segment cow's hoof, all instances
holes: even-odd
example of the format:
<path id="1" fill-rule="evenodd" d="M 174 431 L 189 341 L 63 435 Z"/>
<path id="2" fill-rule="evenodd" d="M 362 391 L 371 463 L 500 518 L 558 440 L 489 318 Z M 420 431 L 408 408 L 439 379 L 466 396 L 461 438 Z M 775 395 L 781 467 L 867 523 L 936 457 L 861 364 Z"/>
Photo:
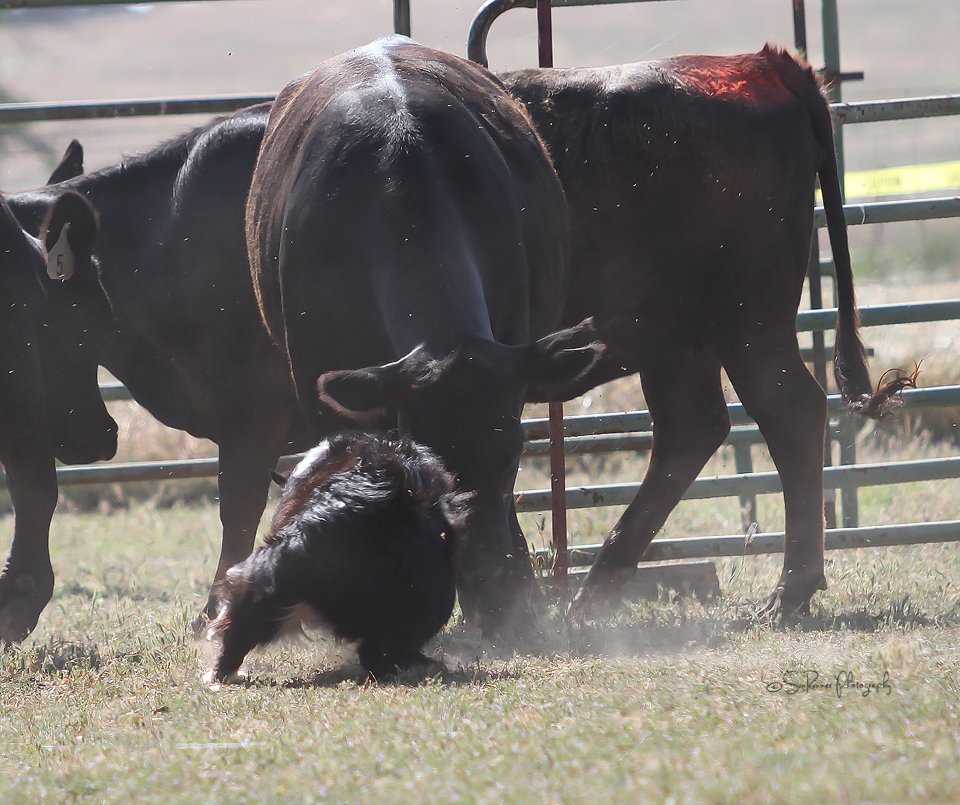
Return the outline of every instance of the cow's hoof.
<path id="1" fill-rule="evenodd" d="M 48 581 L 26 573 L 19 573 L 15 576 L 5 574 L 0 579 L 0 640 L 4 645 L 22 642 L 36 627 L 40 615 L 52 596 L 53 582 L 52 573 Z"/>

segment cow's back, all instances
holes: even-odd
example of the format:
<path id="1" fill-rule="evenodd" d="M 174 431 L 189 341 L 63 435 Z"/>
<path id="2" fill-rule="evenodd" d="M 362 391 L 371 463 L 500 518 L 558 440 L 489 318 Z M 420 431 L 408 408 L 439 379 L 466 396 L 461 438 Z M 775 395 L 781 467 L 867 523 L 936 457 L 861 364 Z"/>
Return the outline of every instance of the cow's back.
<path id="1" fill-rule="evenodd" d="M 339 333 L 347 344 L 367 343 L 354 356 L 343 354 L 343 365 L 388 360 L 427 338 L 403 323 L 445 316 L 451 342 L 467 331 L 515 344 L 547 330 L 557 321 L 566 279 L 566 219 L 562 192 L 534 128 L 505 91 L 485 70 L 400 38 L 387 38 L 327 62 L 289 85 L 275 103 L 255 175 L 246 217 L 251 266 L 264 319 L 275 339 L 283 345 L 286 335 L 280 299 L 295 299 L 314 312 L 323 310 L 324 330 Z M 340 312 L 374 304 L 382 309 L 368 321 L 340 317 Z M 529 292 L 543 300 L 533 321 L 529 317 Z M 278 259 L 279 271 L 262 265 L 264 259 Z"/>
<path id="2" fill-rule="evenodd" d="M 791 298 L 800 294 L 804 268 L 801 264 L 786 279 L 782 272 L 762 273 L 764 250 L 792 245 L 804 254 L 811 224 L 815 173 L 823 156 L 812 133 L 809 113 L 797 92 L 818 92 L 814 77 L 781 51 L 769 50 L 737 57 L 688 56 L 612 67 L 515 71 L 500 76 L 513 95 L 522 101 L 549 148 L 570 204 L 572 239 L 571 293 L 564 319 L 568 324 L 590 314 L 607 320 L 627 317 L 645 323 L 651 334 L 677 325 L 697 330 L 718 324 L 725 314 L 717 300 L 742 300 L 763 285 L 774 283 L 766 292 Z"/>

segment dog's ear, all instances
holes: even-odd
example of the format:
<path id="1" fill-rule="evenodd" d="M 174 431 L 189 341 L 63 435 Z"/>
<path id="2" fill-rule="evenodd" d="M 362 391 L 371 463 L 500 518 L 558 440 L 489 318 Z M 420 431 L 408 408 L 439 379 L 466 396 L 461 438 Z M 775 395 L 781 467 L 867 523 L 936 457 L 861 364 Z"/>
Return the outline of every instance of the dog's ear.
<path id="1" fill-rule="evenodd" d="M 272 480 L 282 488 L 286 486 L 288 478 L 279 473 L 272 469 L 270 472 Z"/>

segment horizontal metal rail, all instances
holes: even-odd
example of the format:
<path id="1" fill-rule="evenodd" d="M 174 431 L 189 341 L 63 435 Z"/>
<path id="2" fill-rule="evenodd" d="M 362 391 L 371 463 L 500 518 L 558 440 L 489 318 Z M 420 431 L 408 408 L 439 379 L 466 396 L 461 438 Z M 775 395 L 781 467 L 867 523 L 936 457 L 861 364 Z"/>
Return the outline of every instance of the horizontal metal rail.
<path id="1" fill-rule="evenodd" d="M 161 481 L 217 477 L 219 464 L 216 458 L 106 464 L 57 468 L 58 483 L 68 485 Z M 593 452 L 586 443 L 578 449 L 576 437 L 614 436 L 625 441 L 619 447 L 611 439 L 609 449 L 632 449 L 625 446 L 633 440 L 636 449 L 648 449 L 652 419 L 647 411 L 567 417 L 564 422 L 565 437 L 573 437 L 571 453 Z M 757 475 L 735 475 L 698 479 L 689 494 L 699 497 L 716 497 L 740 494 L 760 494 L 778 490 L 776 473 Z M 601 495 L 603 501 L 595 505 L 617 505 L 630 502 L 637 489 L 637 485 L 623 484 L 567 490 L 574 509 L 592 504 L 584 502 Z M 911 410 L 919 408 L 960 405 L 960 385 L 927 389 L 906 390 L 901 393 L 906 406 Z M 843 476 L 836 478 L 828 474 L 851 468 L 856 469 L 860 477 L 890 477 L 883 474 L 884 465 L 861 465 L 865 467 L 880 466 L 878 473 L 863 474 L 859 464 L 825 470 L 825 488 L 847 488 L 857 485 Z M 521 511 L 538 511 L 542 508 L 526 508 L 531 505 L 549 507 L 549 490 L 533 490 L 518 493 L 518 499 L 524 500 Z M 523 422 L 526 437 L 530 440 L 547 440 L 547 419 L 532 419 Z M 735 425 L 753 425 L 740 404 L 730 404 L 727 408 Z M 279 471 L 287 471 L 299 461 L 299 455 L 280 458 Z M 755 435 L 745 430 L 734 430 L 730 444 L 740 440 L 756 440 Z M 842 412 L 842 403 L 836 394 L 828 397 L 829 411 L 836 413 Z M 954 472 L 955 468 L 945 459 L 932 460 L 939 471 Z M 540 455 L 545 448 L 535 444 L 525 455 Z M 887 480 L 874 483 L 901 483 L 903 480 Z M 118 393 L 124 387 L 113 385 L 110 389 Z M 912 466 L 928 462 L 906 462 Z M 929 480 L 918 476 L 911 480 Z M 901 471 L 918 472 L 916 468 Z"/>
<path id="2" fill-rule="evenodd" d="M 0 124 L 62 120 L 196 114 L 224 114 L 247 106 L 273 101 L 276 93 L 207 95 L 168 98 L 113 99 L 55 102 L 28 102 L 0 104 Z M 836 103 L 829 105 L 836 121 L 846 123 L 861 123 L 942 115 L 960 114 L 960 94 L 888 101 L 873 101 L 850 103 Z"/>
<path id="3" fill-rule="evenodd" d="M 564 437 L 571 437 L 643 432 L 652 429 L 652 418 L 647 410 L 629 412 L 572 416 L 564 418 Z M 960 406 L 960 385 L 918 389 L 907 389 L 900 393 L 906 410 L 924 407 L 945 407 Z M 544 418 L 526 420 L 522 422 L 526 440 L 548 439 L 548 420 Z M 753 424 L 740 403 L 732 403 L 727 406 L 732 425 L 748 425 Z M 828 400 L 828 412 L 834 415 L 843 413 L 843 404 L 839 395 L 829 395 Z"/>
<path id="4" fill-rule="evenodd" d="M 218 477 L 219 463 L 217 458 L 159 461 L 132 462 L 117 464 L 105 464 L 57 468 L 58 483 L 63 486 L 91 484 L 148 482 Z M 278 463 L 278 470 L 284 472 L 292 468 L 303 456 L 283 456 Z"/>
<path id="5" fill-rule="evenodd" d="M 652 447 L 653 437 L 652 432 L 618 434 L 564 438 L 564 451 L 566 455 L 601 454 L 616 452 L 646 452 Z M 759 444 L 765 442 L 756 425 L 733 427 L 723 444 L 731 446 Z M 523 458 L 534 458 L 548 455 L 550 442 L 545 439 L 525 442 L 523 449 Z M 838 425 L 830 425 L 831 438 L 839 438 L 842 431 Z"/>
<path id="6" fill-rule="evenodd" d="M 875 326 L 942 321 L 960 319 L 960 299 L 909 303 L 903 303 L 867 306 L 860 309 L 860 321 L 862 326 Z M 797 332 L 820 331 L 834 329 L 837 318 L 837 308 L 823 308 L 821 309 L 799 311 L 797 317 Z"/>
<path id="7" fill-rule="evenodd" d="M 876 202 L 844 205 L 844 215 L 848 225 L 871 224 L 960 217 L 960 196 L 929 199 L 900 201 Z M 814 226 L 819 228 L 826 226 L 825 215 L 822 207 L 815 207 Z"/>
<path id="8" fill-rule="evenodd" d="M 838 102 L 830 104 L 831 115 L 836 123 L 844 124 L 877 122 L 954 115 L 960 114 L 960 95 L 949 95 L 879 101 L 853 102 Z"/>
<path id="9" fill-rule="evenodd" d="M 0 0 L 0 9 L 36 9 L 60 7 L 90 6 L 103 5 L 136 5 L 129 0 Z M 212 2 L 216 0 L 140 0 L 140 2 L 156 3 L 161 2 Z"/>
<path id="10" fill-rule="evenodd" d="M 47 121 L 192 114 L 224 114 L 249 106 L 275 100 L 275 94 L 225 94 L 211 97 L 207 96 L 185 97 L 165 99 L 138 99 L 43 103 L 10 103 L 0 105 L 0 124 L 6 124 Z"/>
<path id="11" fill-rule="evenodd" d="M 823 468 L 824 489 L 843 489 L 929 481 L 960 477 L 960 456 L 885 464 L 843 465 Z M 682 498 L 686 500 L 778 493 L 782 491 L 779 474 L 774 472 L 703 477 L 695 480 Z M 632 502 L 640 488 L 636 482 L 567 488 L 567 508 L 572 509 L 627 505 Z M 550 489 L 521 491 L 516 496 L 517 512 L 550 511 Z"/>
<path id="12" fill-rule="evenodd" d="M 768 534 L 756 534 L 747 545 L 743 535 L 672 538 L 655 539 L 644 554 L 642 562 L 651 562 L 684 559 L 749 556 L 783 553 L 784 532 L 773 532 Z M 832 550 L 955 542 L 960 541 L 960 520 L 832 529 L 825 531 L 825 550 Z M 602 546 L 598 544 L 571 546 L 568 550 L 568 560 L 570 567 L 591 565 Z M 542 564 L 550 559 L 549 551 L 538 551 L 533 554 Z"/>

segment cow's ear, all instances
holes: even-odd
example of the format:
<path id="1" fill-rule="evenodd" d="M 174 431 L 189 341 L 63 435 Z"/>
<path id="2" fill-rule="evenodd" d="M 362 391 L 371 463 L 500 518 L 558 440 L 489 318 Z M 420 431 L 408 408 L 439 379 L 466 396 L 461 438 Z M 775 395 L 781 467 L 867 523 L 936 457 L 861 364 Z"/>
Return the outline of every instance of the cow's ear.
<path id="1" fill-rule="evenodd" d="M 422 346 L 418 346 L 407 355 L 392 363 L 363 369 L 334 371 L 323 374 L 317 380 L 317 391 L 321 403 L 337 414 L 355 422 L 367 424 L 381 420 L 391 412 L 403 409 L 416 390 L 436 382 L 447 370 L 456 357 L 457 352 L 439 359 L 431 358 Z"/>
<path id="2" fill-rule="evenodd" d="M 68 146 L 60 162 L 51 175 L 48 181 L 48 185 L 56 184 L 80 175 L 84 172 L 83 161 L 84 157 L 82 145 L 75 138 Z"/>
<path id="3" fill-rule="evenodd" d="M 597 339 L 592 320 L 588 319 L 579 325 L 546 336 L 532 345 L 527 365 L 527 381 L 548 399 L 555 401 L 571 399 L 583 392 L 577 391 L 583 380 L 599 361 L 604 351 L 604 345 Z"/>
<path id="4" fill-rule="evenodd" d="M 92 270 L 91 261 L 97 230 L 96 214 L 85 197 L 73 191 L 66 191 L 57 197 L 50 209 L 40 232 L 40 238 L 47 253 L 47 274 L 51 279 L 68 280 L 78 271 L 85 274 Z"/>
<path id="5" fill-rule="evenodd" d="M 388 409 L 397 407 L 401 393 L 401 377 L 392 365 L 354 370 L 329 371 L 317 379 L 317 391 L 321 403 L 338 415 L 357 423 L 368 424 L 376 421 L 387 415 Z"/>

